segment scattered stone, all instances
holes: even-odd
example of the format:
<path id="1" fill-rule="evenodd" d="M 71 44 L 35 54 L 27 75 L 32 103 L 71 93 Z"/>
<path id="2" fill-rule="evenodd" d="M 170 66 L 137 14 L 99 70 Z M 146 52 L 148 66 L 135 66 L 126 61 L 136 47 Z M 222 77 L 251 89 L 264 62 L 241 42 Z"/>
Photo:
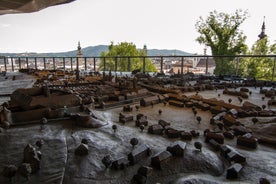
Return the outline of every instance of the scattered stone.
<path id="1" fill-rule="evenodd" d="M 164 130 L 162 126 L 158 124 L 153 125 L 149 126 L 148 131 L 150 134 L 155 134 L 162 135 L 163 134 L 163 130 Z"/>
<path id="2" fill-rule="evenodd" d="M 169 146 L 167 147 L 167 151 L 168 151 L 174 156 L 182 157 L 184 156 L 184 152 L 186 148 L 186 143 L 182 141 L 177 141 L 175 142 Z"/>
<path id="3" fill-rule="evenodd" d="M 230 130 L 228 131 L 223 132 L 223 136 L 226 138 L 230 139 L 234 139 L 234 135 L 235 137 L 234 132 L 235 131 Z"/>
<path id="4" fill-rule="evenodd" d="M 142 126 L 140 125 L 147 126 L 148 126 L 148 123 L 147 116 L 145 116 L 142 114 L 138 114 L 136 117 L 135 125 L 138 127 Z"/>
<path id="5" fill-rule="evenodd" d="M 88 145 L 81 143 L 76 149 L 75 151 L 75 155 L 81 156 L 88 155 L 88 151 L 89 151 Z"/>
<path id="6" fill-rule="evenodd" d="M 189 132 L 182 131 L 181 133 L 180 131 L 180 138 L 183 140 L 190 140 L 188 141 L 192 140 L 192 136 L 193 137 L 191 133 Z"/>
<path id="7" fill-rule="evenodd" d="M 227 155 L 227 159 L 231 162 L 239 163 L 243 163 L 247 161 L 246 160 L 245 156 L 244 156 L 236 151 L 237 150 L 231 150 Z"/>
<path id="8" fill-rule="evenodd" d="M 129 114 L 124 114 L 120 113 L 119 116 L 119 122 L 125 123 L 131 121 L 133 121 L 133 115 Z"/>
<path id="9" fill-rule="evenodd" d="M 136 148 L 130 153 L 128 155 L 128 159 L 131 165 L 133 165 L 143 159 L 151 154 L 151 150 L 148 146 L 143 144 L 144 145 L 141 145 Z"/>
<path id="10" fill-rule="evenodd" d="M 152 173 L 153 169 L 152 167 L 146 166 L 141 166 L 138 170 L 138 174 L 142 175 L 146 177 L 147 177 Z"/>
<path id="11" fill-rule="evenodd" d="M 241 125 L 236 126 L 236 125 L 233 126 L 229 128 L 234 131 L 235 136 L 247 134 L 245 133 L 252 133 L 252 130 L 245 127 Z"/>
<path id="12" fill-rule="evenodd" d="M 180 134 L 179 131 L 173 128 L 169 128 L 171 127 L 165 129 L 165 134 L 166 134 L 168 138 L 178 138 Z"/>
<path id="13" fill-rule="evenodd" d="M 257 138 L 253 137 L 251 133 L 247 133 L 247 134 L 242 135 L 244 136 L 238 136 L 237 141 L 237 145 L 244 146 L 250 148 L 256 149 L 258 144 L 258 142 Z"/>
<path id="14" fill-rule="evenodd" d="M 107 169 L 111 164 L 112 163 L 111 156 L 110 155 L 107 155 L 103 157 L 102 162 L 105 166 Z"/>
<path id="15" fill-rule="evenodd" d="M 88 144 L 88 140 L 85 138 L 84 137 L 81 141 L 81 143 L 88 145 L 86 144 Z"/>
<path id="16" fill-rule="evenodd" d="M 166 151 L 162 151 L 154 155 L 151 159 L 151 164 L 154 168 L 158 169 L 162 169 L 164 164 L 165 164 L 171 159 L 172 155 L 170 152 Z"/>
<path id="17" fill-rule="evenodd" d="M 158 124 L 162 126 L 164 129 L 166 126 L 170 126 L 170 123 L 166 121 L 161 119 L 161 120 L 158 121 Z"/>
<path id="18" fill-rule="evenodd" d="M 235 179 L 239 177 L 239 173 L 240 173 L 243 167 L 241 164 L 237 163 L 236 163 L 232 165 L 227 169 L 226 178 L 229 179 Z"/>
<path id="19" fill-rule="evenodd" d="M 14 165 L 7 165 L 5 166 L 4 167 L 2 173 L 3 176 L 11 179 L 14 175 L 15 177 L 15 175 L 17 171 L 17 167 Z"/>
<path id="20" fill-rule="evenodd" d="M 138 173 L 139 174 L 135 174 L 132 179 L 131 182 L 131 184 L 146 184 L 146 181 L 148 179 L 144 176 Z"/>
<path id="21" fill-rule="evenodd" d="M 270 181 L 268 179 L 264 178 L 260 178 L 259 180 L 259 184 L 270 184 Z"/>
<path id="22" fill-rule="evenodd" d="M 37 141 L 36 141 L 35 145 L 36 143 L 36 145 L 39 149 L 43 146 L 44 142 L 43 140 L 39 140 Z"/>
<path id="23" fill-rule="evenodd" d="M 210 138 L 209 143 L 216 151 L 219 151 L 221 147 L 220 144 L 213 139 L 211 139 Z"/>
<path id="24" fill-rule="evenodd" d="M 179 101 L 173 100 L 169 100 L 169 105 L 175 106 L 178 107 L 183 107 L 186 105 L 184 103 Z"/>
<path id="25" fill-rule="evenodd" d="M 40 168 L 41 154 L 41 152 L 37 151 L 35 147 L 30 144 L 29 144 L 25 147 L 24 152 L 24 161 L 22 162 L 28 163 L 30 164 L 32 172 L 33 173 L 37 172 Z"/>
<path id="26" fill-rule="evenodd" d="M 126 112 L 132 112 L 133 108 L 129 105 L 125 105 L 124 107 L 123 105 L 123 111 Z"/>
<path id="27" fill-rule="evenodd" d="M 129 163 L 128 159 L 127 159 L 123 157 L 119 158 L 119 159 L 112 162 L 111 167 L 112 169 L 121 170 L 126 168 L 129 164 Z"/>
<path id="28" fill-rule="evenodd" d="M 32 172 L 32 168 L 30 164 L 28 163 L 23 163 L 19 166 L 18 171 L 19 173 L 28 180 L 29 180 L 29 176 Z"/>
<path id="29" fill-rule="evenodd" d="M 193 137 L 199 137 L 200 133 L 194 130 L 191 130 L 190 132 Z"/>
<path id="30" fill-rule="evenodd" d="M 206 142 L 208 142 L 212 139 L 214 139 L 217 143 L 222 144 L 224 143 L 224 137 L 221 133 L 217 133 L 209 132 L 206 134 L 205 141 Z"/>

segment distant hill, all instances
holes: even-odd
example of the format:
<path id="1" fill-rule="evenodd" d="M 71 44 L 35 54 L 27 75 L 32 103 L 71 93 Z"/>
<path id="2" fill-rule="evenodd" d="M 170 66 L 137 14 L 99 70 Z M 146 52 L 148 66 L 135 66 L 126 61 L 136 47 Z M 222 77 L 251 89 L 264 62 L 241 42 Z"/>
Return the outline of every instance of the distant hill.
<path id="1" fill-rule="evenodd" d="M 176 50 L 158 49 L 148 49 L 148 56 L 161 56 L 161 55 L 165 56 L 178 55 L 191 55 L 191 54 L 180 50 Z M 103 51 L 108 51 L 108 45 L 99 45 L 95 46 L 91 46 L 83 48 L 82 49 L 83 56 L 87 57 L 100 56 Z M 35 52 L 28 53 L 28 57 L 76 57 L 77 53 L 77 50 L 73 50 L 73 51 L 64 52 L 52 53 L 33 53 Z M 0 56 L 8 56 L 12 57 L 19 56 L 26 56 L 26 53 L 0 53 Z"/>

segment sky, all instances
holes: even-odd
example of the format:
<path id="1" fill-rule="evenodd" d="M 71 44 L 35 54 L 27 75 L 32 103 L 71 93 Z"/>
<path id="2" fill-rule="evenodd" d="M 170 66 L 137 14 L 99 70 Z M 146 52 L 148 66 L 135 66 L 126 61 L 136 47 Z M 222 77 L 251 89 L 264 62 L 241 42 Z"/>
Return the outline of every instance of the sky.
<path id="1" fill-rule="evenodd" d="M 120 42 L 131 42 L 135 44 L 137 48 L 143 48 L 144 44 L 149 49 L 176 49 L 191 53 L 203 54 L 204 46 L 199 44 L 196 39 L 199 35 L 194 26 L 201 15 L 204 19 L 214 10 L 221 12 L 232 14 L 238 9 L 248 10 L 249 16 L 240 28 L 248 38 L 246 42 L 249 47 L 258 39 L 258 35 L 261 31 L 261 27 L 265 15 L 266 33 L 271 43 L 274 43 L 276 39 L 276 27 L 275 0 L 192 0 L 188 1 L 182 0 L 77 0 L 72 3 L 50 7 L 34 13 L 0 15 L 0 53 L 13 52 L 36 52 L 40 53 L 49 52 L 64 52 L 78 49 L 76 48 L 79 40 L 82 48 L 89 46 L 104 45 L 109 45 L 112 41 L 116 44 Z M 207 48 L 207 54 L 211 50 Z"/>

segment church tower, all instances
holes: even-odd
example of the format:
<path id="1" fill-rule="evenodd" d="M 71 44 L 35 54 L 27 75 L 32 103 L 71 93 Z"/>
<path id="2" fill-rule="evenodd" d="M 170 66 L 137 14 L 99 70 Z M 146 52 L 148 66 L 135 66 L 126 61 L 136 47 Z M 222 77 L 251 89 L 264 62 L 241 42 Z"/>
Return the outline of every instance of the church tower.
<path id="1" fill-rule="evenodd" d="M 78 59 L 79 66 L 85 65 L 84 64 L 84 60 L 82 52 L 81 48 L 82 49 L 80 45 L 80 40 L 78 43 L 77 52 L 77 56 L 76 56 Z"/>
<path id="2" fill-rule="evenodd" d="M 263 25 L 262 23 L 261 33 L 258 35 L 259 39 L 260 40 L 268 36 L 265 34 L 265 18 L 264 16 Z"/>

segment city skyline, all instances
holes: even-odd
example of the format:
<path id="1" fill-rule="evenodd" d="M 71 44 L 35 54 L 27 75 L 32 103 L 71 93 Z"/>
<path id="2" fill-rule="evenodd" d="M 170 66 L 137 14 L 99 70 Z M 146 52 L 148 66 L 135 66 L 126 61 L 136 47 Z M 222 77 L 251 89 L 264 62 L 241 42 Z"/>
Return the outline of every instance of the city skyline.
<path id="1" fill-rule="evenodd" d="M 271 44 L 275 42 L 276 34 L 276 25 L 272 23 L 275 18 L 273 11 L 273 0 L 265 0 L 261 3 L 257 1 L 252 1 L 246 0 L 242 1 L 234 0 L 230 2 L 223 2 L 219 0 L 195 0 L 188 3 L 184 1 L 178 0 L 169 1 L 167 0 L 135 0 L 131 1 L 123 0 L 118 0 L 114 1 L 110 0 L 77 0 L 71 3 L 47 8 L 38 12 L 25 14 L 9 14 L 0 16 L 0 33 L 1 37 L 0 48 L 0 53 L 9 52 L 63 52 L 76 50 L 78 41 L 80 41 L 82 48 L 89 46 L 102 45 L 109 45 L 112 40 L 115 44 L 123 41 L 132 42 L 139 48 L 143 48 L 146 44 L 148 49 L 176 49 L 191 53 L 203 54 L 204 46 L 194 40 L 199 36 L 194 26 L 201 15 L 205 19 L 210 12 L 215 10 L 219 12 L 234 13 L 236 9 L 248 10 L 249 18 L 242 24 L 240 28 L 247 37 L 246 43 L 250 48 L 257 39 L 261 31 L 264 15 L 266 18 L 266 33 Z M 206 51 L 209 53 L 210 49 Z"/>

